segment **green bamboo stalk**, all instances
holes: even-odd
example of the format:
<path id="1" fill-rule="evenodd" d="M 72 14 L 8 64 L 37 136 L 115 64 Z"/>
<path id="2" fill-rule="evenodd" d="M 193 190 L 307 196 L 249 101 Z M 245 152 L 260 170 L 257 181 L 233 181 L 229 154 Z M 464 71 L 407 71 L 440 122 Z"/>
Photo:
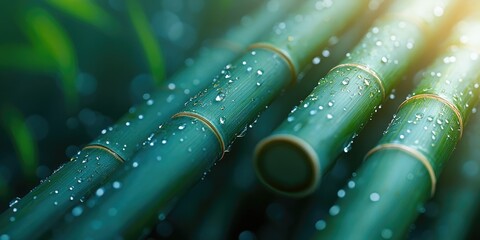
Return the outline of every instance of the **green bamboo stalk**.
<path id="1" fill-rule="evenodd" d="M 480 17 L 477 10 L 474 17 L 465 20 L 455 29 L 446 45 L 445 50 L 430 67 L 421 74 L 422 80 L 410 98 L 403 102 L 378 145 L 371 150 L 356 175 L 349 183 L 345 195 L 330 210 L 330 215 L 326 221 L 326 228 L 314 237 L 317 239 L 349 239 L 353 238 L 366 239 L 399 239 L 405 237 L 410 225 L 418 214 L 424 202 L 434 193 L 436 182 L 445 162 L 452 153 L 457 142 L 461 137 L 463 127 L 479 97 L 480 71 L 480 61 L 477 60 L 480 47 Z"/>
<path id="2" fill-rule="evenodd" d="M 192 96 L 209 85 L 212 79 L 224 65 L 233 60 L 251 43 L 260 37 L 260 35 L 292 7 L 294 1 L 286 0 L 273 1 L 267 6 L 262 7 L 252 14 L 252 25 L 241 24 L 230 30 L 220 39 L 212 43 L 210 47 L 203 47 L 196 58 L 184 69 L 168 80 L 168 84 L 150 96 L 148 93 L 144 95 L 145 102 L 138 106 L 131 108 L 128 114 L 121 119 L 114 125 L 102 131 L 101 135 L 89 144 L 70 161 L 61 167 L 53 174 L 19 201 L 14 208 L 10 208 L 0 216 L 0 232 L 15 238 L 22 238 L 39 236 L 47 230 L 69 209 L 85 196 L 97 188 L 118 168 L 126 161 L 129 161 L 138 148 L 142 147 L 158 127 L 184 106 L 185 102 Z"/>
<path id="3" fill-rule="evenodd" d="M 291 115 L 267 138 L 258 145 L 254 162 L 258 177 L 268 187 L 276 192 L 291 196 L 304 196 L 314 191 L 317 187 L 321 178 L 331 167 L 340 153 L 349 150 L 354 138 L 376 111 L 387 95 L 407 71 L 423 53 L 428 44 L 428 40 L 447 25 L 450 16 L 459 1 L 420 1 L 396 1 L 384 15 L 377 20 L 369 32 L 351 53 L 337 66 L 332 69 L 324 78 L 320 79 L 319 84 L 301 104 L 293 109 Z"/>
<path id="4" fill-rule="evenodd" d="M 227 238 L 229 226 L 238 211 L 237 207 L 230 207 L 240 205 L 248 195 L 251 195 L 252 189 L 260 187 L 253 181 L 254 173 L 251 163 L 251 159 L 255 145 L 262 139 L 270 134 L 274 129 L 288 114 L 290 109 L 309 93 L 316 84 L 316 79 L 318 75 L 326 74 L 329 69 L 339 62 L 345 55 L 359 40 L 384 7 L 380 10 L 376 10 L 364 15 L 349 27 L 348 31 L 340 36 L 331 37 L 328 46 L 319 51 L 319 55 L 312 60 L 312 64 L 305 73 L 300 83 L 280 98 L 276 99 L 261 116 L 255 124 L 255 131 L 249 132 L 245 137 L 237 139 L 231 153 L 219 164 L 215 168 L 215 173 L 202 178 L 203 180 L 185 194 L 176 205 L 174 210 L 167 217 L 179 232 L 184 233 L 186 238 L 223 239 Z M 321 53 L 330 53 L 324 57 Z M 225 184 L 225 179 L 229 179 L 229 183 Z"/>
<path id="5" fill-rule="evenodd" d="M 367 8 L 369 1 L 353 1 L 341 0 L 334 3 L 326 2 L 322 5 L 313 0 L 305 3 L 299 11 L 275 27 L 266 43 L 252 45 L 252 50 L 227 67 L 222 75 L 214 81 L 213 85 L 198 94 L 188 102 L 183 111 L 176 114 L 172 120 L 163 125 L 160 129 L 135 156 L 136 160 L 123 175 L 116 179 L 123 184 L 121 188 L 105 192 L 94 207 L 85 212 L 66 227 L 58 238 L 83 238 L 87 237 L 108 238 L 120 235 L 128 235 L 133 230 L 150 222 L 155 215 L 153 209 L 161 209 L 173 198 L 182 193 L 201 177 L 204 171 L 222 156 L 228 146 L 257 116 L 283 89 L 294 82 L 296 73 L 308 64 L 317 50 L 326 45 L 330 36 L 340 32 L 363 11 Z"/>
<path id="6" fill-rule="evenodd" d="M 434 219 L 429 220 L 425 229 L 427 236 L 431 239 L 445 240 L 450 239 L 467 239 L 475 218 L 478 214 L 480 197 L 480 175 L 478 172 L 480 165 L 480 148 L 478 147 L 480 132 L 480 118 L 479 114 L 473 114 L 468 126 L 463 137 L 453 155 L 445 166 L 445 171 L 440 178 L 438 191 L 431 202 L 439 208 Z"/>

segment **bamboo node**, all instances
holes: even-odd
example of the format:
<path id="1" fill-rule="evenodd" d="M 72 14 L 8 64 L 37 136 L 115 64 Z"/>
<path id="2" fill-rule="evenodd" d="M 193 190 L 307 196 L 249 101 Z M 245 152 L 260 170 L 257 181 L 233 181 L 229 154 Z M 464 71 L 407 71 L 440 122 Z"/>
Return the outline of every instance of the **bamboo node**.
<path id="1" fill-rule="evenodd" d="M 224 154 L 225 154 L 226 146 L 223 138 L 220 132 L 214 124 L 209 120 L 203 116 L 197 113 L 184 111 L 176 114 L 172 116 L 172 120 L 174 118 L 184 117 L 191 118 L 198 120 L 204 124 L 210 129 L 217 139 L 220 145 L 221 150 L 222 154 L 221 158 L 223 158 Z"/>
<path id="2" fill-rule="evenodd" d="M 459 124 L 460 135 L 459 138 L 461 139 L 463 135 L 463 131 L 464 127 L 463 118 L 459 109 L 456 107 L 457 106 L 448 100 L 438 95 L 434 94 L 419 94 L 411 97 L 407 99 L 403 102 L 400 104 L 399 109 L 401 108 L 409 102 L 413 100 L 420 99 L 425 99 L 425 98 L 437 100 L 445 105 L 453 111 L 457 117 Z"/>
<path id="3" fill-rule="evenodd" d="M 367 73 L 373 77 L 377 83 L 380 89 L 382 95 L 382 99 L 385 99 L 386 97 L 386 91 L 383 82 L 379 76 L 374 70 L 369 67 L 368 66 L 355 63 L 347 63 L 343 64 L 340 64 L 332 68 L 329 72 L 329 73 L 339 68 L 346 67 L 358 68 L 359 69 Z"/>
<path id="4" fill-rule="evenodd" d="M 88 149 L 97 149 L 102 150 L 110 154 L 111 155 L 120 162 L 123 163 L 125 163 L 125 160 L 117 153 L 114 150 L 103 145 L 97 144 L 90 144 L 86 146 L 81 150 Z"/>
<path id="5" fill-rule="evenodd" d="M 275 53 L 279 56 L 286 62 L 291 74 L 291 85 L 295 85 L 296 83 L 297 75 L 297 71 L 292 59 L 289 53 L 269 43 L 259 42 L 260 43 L 255 43 L 249 46 L 248 50 L 259 49 L 265 49 L 271 51 Z"/>
<path id="6" fill-rule="evenodd" d="M 413 148 L 402 144 L 392 143 L 388 143 L 386 144 L 382 144 L 377 146 L 372 149 L 366 154 L 365 159 L 366 159 L 373 154 L 382 150 L 393 149 L 405 152 L 416 159 L 421 162 L 428 172 L 431 182 L 431 196 L 433 196 L 435 192 L 437 179 L 433 168 L 432 165 L 425 155 Z"/>

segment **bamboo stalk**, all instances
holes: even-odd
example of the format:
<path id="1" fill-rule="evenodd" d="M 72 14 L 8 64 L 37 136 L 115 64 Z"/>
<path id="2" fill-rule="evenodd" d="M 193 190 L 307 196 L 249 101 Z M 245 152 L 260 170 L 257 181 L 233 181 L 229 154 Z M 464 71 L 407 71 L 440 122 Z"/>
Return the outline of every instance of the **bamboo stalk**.
<path id="1" fill-rule="evenodd" d="M 300 83 L 273 102 L 262 114 L 255 124 L 255 131 L 250 130 L 244 137 L 237 139 L 231 151 L 221 163 L 216 165 L 214 173 L 202 177 L 202 181 L 197 184 L 181 198 L 167 218 L 171 220 L 177 231 L 186 234 L 186 238 L 225 239 L 229 225 L 237 215 L 241 214 L 236 206 L 245 201 L 248 196 L 252 194 L 252 189 L 259 187 L 251 177 L 255 178 L 251 162 L 255 145 L 262 139 L 270 134 L 273 130 L 288 114 L 290 108 L 307 95 L 310 90 L 316 85 L 316 79 L 318 75 L 326 74 L 329 69 L 339 62 L 352 47 L 356 44 L 373 21 L 385 7 L 381 6 L 383 8 L 364 15 L 349 27 L 348 31 L 340 36 L 331 37 L 328 46 L 319 51 L 319 55 L 312 60 L 312 65 L 308 67 Z M 229 183 L 225 184 L 225 179 L 229 179 Z M 196 224 L 201 224 L 197 231 Z M 218 209 L 210 212 L 210 208 Z M 330 53 L 325 56 L 320 53 Z M 234 194 L 236 197 L 227 197 Z M 233 210 L 220 210 L 228 208 Z"/>
<path id="2" fill-rule="evenodd" d="M 252 16 L 251 20 L 252 25 L 241 24 L 227 32 L 222 38 L 214 42 L 208 47 L 203 47 L 191 65 L 174 75 L 163 88 L 151 95 L 146 94 L 144 103 L 130 109 L 129 113 L 111 127 L 102 131 L 101 135 L 89 144 L 76 156 L 72 160 L 61 167 L 52 175 L 19 201 L 14 208 L 10 208 L 0 216 L 0 232 L 4 233 L 13 238 L 22 238 L 39 236 L 47 230 L 69 209 L 102 184 L 118 168 L 131 159 L 133 155 L 159 126 L 177 112 L 189 98 L 210 84 L 212 78 L 224 65 L 233 60 L 254 41 L 280 17 L 295 3 L 288 0 L 272 1 L 266 6 L 261 7 Z"/>
<path id="3" fill-rule="evenodd" d="M 373 238 L 395 239 L 404 238 L 410 225 L 418 214 L 423 203 L 434 193 L 436 182 L 445 162 L 451 154 L 462 134 L 463 128 L 474 106 L 478 102 L 480 91 L 478 87 L 480 82 L 480 61 L 477 60 L 480 47 L 480 21 L 478 9 L 473 18 L 464 19 L 455 29 L 446 45 L 445 51 L 439 56 L 433 64 L 422 73 L 422 80 L 410 98 L 400 105 L 399 109 L 378 145 L 368 153 L 364 163 L 350 182 L 344 198 L 340 199 L 330 210 L 330 215 L 327 219 L 325 229 L 314 237 L 318 239 L 326 238 L 330 239 Z M 464 39 L 469 39 L 468 44 Z"/>
<path id="4" fill-rule="evenodd" d="M 422 54 L 427 47 L 430 39 L 446 26 L 459 1 L 410 1 L 396 1 L 384 15 L 377 20 L 369 32 L 350 54 L 337 66 L 333 68 L 325 77 L 320 79 L 319 84 L 303 102 L 292 110 L 291 115 L 267 138 L 258 145 L 254 162 L 258 177 L 268 187 L 276 192 L 291 196 L 304 196 L 314 191 L 317 187 L 321 178 L 333 165 L 337 156 L 344 151 L 348 151 L 354 139 L 366 123 L 378 109 L 380 105 L 392 88 L 400 82 L 401 78 Z"/>
<path id="5" fill-rule="evenodd" d="M 480 150 L 478 146 L 480 131 L 480 116 L 477 114 L 473 114 L 463 137 L 453 155 L 445 166 L 445 171 L 439 180 L 439 189 L 432 201 L 438 208 L 436 215 L 433 219 L 427 219 L 427 225 L 424 230 L 431 239 L 468 239 L 468 234 L 474 224 L 474 220 L 478 213 L 479 208 L 478 203 L 480 200 L 480 174 L 478 174 Z"/>
<path id="6" fill-rule="evenodd" d="M 153 219 L 152 209 L 162 209 L 171 199 L 176 197 L 197 181 L 206 169 L 222 156 L 227 147 L 257 116 L 284 88 L 295 82 L 296 73 L 308 64 L 317 50 L 325 46 L 330 36 L 340 32 L 368 6 L 368 0 L 351 2 L 346 0 L 337 1 L 333 4 L 319 5 L 313 0 L 305 3 L 301 9 L 286 20 L 276 26 L 267 41 L 251 46 L 251 51 L 229 66 L 221 76 L 208 88 L 202 91 L 189 101 L 184 109 L 178 113 L 155 134 L 141 151 L 136 154 L 137 163 L 129 166 L 128 173 L 117 178 L 122 184 L 122 188 L 106 192 L 99 200 L 97 205 L 87 211 L 70 224 L 58 237 L 81 238 L 92 236 L 99 238 L 110 238 L 116 236 L 129 234 L 128 229 L 135 229 L 148 223 Z M 97 224 L 92 225 L 93 218 Z"/>

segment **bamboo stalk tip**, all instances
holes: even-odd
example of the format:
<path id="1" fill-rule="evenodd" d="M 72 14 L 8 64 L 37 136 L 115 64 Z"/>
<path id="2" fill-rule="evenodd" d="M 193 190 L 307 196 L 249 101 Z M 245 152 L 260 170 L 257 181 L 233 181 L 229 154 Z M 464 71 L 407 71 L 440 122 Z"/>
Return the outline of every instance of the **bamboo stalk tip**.
<path id="1" fill-rule="evenodd" d="M 254 165 L 257 176 L 262 183 L 270 189 L 277 193 L 292 197 L 303 197 L 313 192 L 316 188 L 320 180 L 320 169 L 318 157 L 312 147 L 305 141 L 297 137 L 289 135 L 273 135 L 261 141 L 255 150 Z"/>

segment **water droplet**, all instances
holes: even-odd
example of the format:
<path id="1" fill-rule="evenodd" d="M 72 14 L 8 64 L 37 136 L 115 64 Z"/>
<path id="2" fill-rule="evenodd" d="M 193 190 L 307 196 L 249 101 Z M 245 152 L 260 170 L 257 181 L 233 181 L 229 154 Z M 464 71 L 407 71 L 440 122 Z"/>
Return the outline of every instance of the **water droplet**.
<path id="1" fill-rule="evenodd" d="M 322 56 L 325 57 L 329 57 L 330 55 L 330 51 L 328 50 L 323 50 L 322 52 Z"/>
<path id="2" fill-rule="evenodd" d="M 404 139 L 405 137 L 402 133 L 399 137 L 400 139 Z"/>
<path id="3" fill-rule="evenodd" d="M 322 60 L 318 57 L 314 57 L 312 60 L 312 63 L 316 65 L 320 63 L 321 61 Z"/>
<path id="4" fill-rule="evenodd" d="M 263 75 L 263 71 L 259 69 L 258 71 L 257 69 L 257 75 L 259 76 Z"/>
<path id="5" fill-rule="evenodd" d="M 384 56 L 384 57 L 381 58 L 381 62 L 384 63 L 388 63 L 388 58 Z"/>
<path id="6" fill-rule="evenodd" d="M 349 78 L 345 78 L 344 80 L 343 78 L 342 84 L 344 85 L 348 85 L 350 81 L 350 79 Z"/>
<path id="7" fill-rule="evenodd" d="M 112 187 L 115 189 L 120 189 L 121 187 L 121 183 L 119 181 L 115 181 L 112 183 Z"/>
<path id="8" fill-rule="evenodd" d="M 329 209 L 329 213 L 331 216 L 335 216 L 339 214 L 340 212 L 340 207 L 338 205 L 334 205 Z"/>
<path id="9" fill-rule="evenodd" d="M 288 122 L 290 122 L 294 121 L 295 118 L 293 116 L 289 116 L 287 119 Z"/>
<path id="10" fill-rule="evenodd" d="M 72 212 L 72 215 L 76 217 L 80 216 L 83 212 L 83 208 L 81 206 L 77 206 L 73 208 L 71 214 Z"/>
<path id="11" fill-rule="evenodd" d="M 370 199 L 372 202 L 376 202 L 380 200 L 380 195 L 378 193 L 374 192 L 370 194 Z"/>
<path id="12" fill-rule="evenodd" d="M 355 188 L 356 184 L 353 180 L 350 180 L 347 185 L 349 185 L 347 186 L 351 189 Z"/>
<path id="13" fill-rule="evenodd" d="M 333 119 L 333 115 L 329 113 L 329 114 L 326 115 L 327 119 Z"/>
<path id="14" fill-rule="evenodd" d="M 173 83 L 169 83 L 168 85 L 168 89 L 170 90 L 174 90 L 176 87 L 177 86 Z"/>
<path id="15" fill-rule="evenodd" d="M 103 188 L 100 188 L 96 190 L 96 195 L 99 197 L 103 196 L 105 191 L 104 190 Z"/>
<path id="16" fill-rule="evenodd" d="M 377 40 L 375 44 L 378 46 L 382 46 L 382 42 L 379 40 Z"/>
<path id="17" fill-rule="evenodd" d="M 10 200 L 9 207 L 11 207 L 18 203 L 20 199 L 21 198 L 16 197 L 16 198 L 11 201 Z"/>
<path id="18" fill-rule="evenodd" d="M 161 141 L 162 144 L 166 144 L 167 142 L 167 140 L 165 139 Z"/>
<path id="19" fill-rule="evenodd" d="M 255 56 L 256 55 L 256 51 L 251 51 L 251 55 Z"/>
<path id="20" fill-rule="evenodd" d="M 313 109 L 311 110 L 310 110 L 309 114 L 312 116 L 316 114 L 317 112 L 317 110 Z"/>
<path id="21" fill-rule="evenodd" d="M 225 93 L 221 92 L 219 92 L 215 98 L 215 101 L 219 102 L 224 100 L 225 98 Z"/>
<path id="22" fill-rule="evenodd" d="M 187 125 L 183 124 L 179 126 L 178 127 L 179 130 L 184 130 L 186 126 Z"/>
<path id="23" fill-rule="evenodd" d="M 330 107 L 332 107 L 334 105 L 333 101 L 329 101 L 327 105 Z"/>
<path id="24" fill-rule="evenodd" d="M 225 117 L 220 117 L 219 120 L 220 124 L 224 124 L 226 120 Z"/>
<path id="25" fill-rule="evenodd" d="M 340 198 L 341 198 L 345 197 L 346 193 L 346 191 L 342 189 L 341 189 L 337 192 L 337 196 Z"/>
<path id="26" fill-rule="evenodd" d="M 435 119 L 431 116 L 428 116 L 427 119 L 430 123 L 431 122 Z"/>
<path id="27" fill-rule="evenodd" d="M 315 224 L 315 228 L 319 231 L 324 230 L 326 227 L 326 222 L 323 220 L 318 220 Z"/>
<path id="28" fill-rule="evenodd" d="M 132 163 L 132 167 L 134 168 L 138 167 L 139 163 L 138 165 L 138 161 L 137 163 L 136 161 Z"/>

